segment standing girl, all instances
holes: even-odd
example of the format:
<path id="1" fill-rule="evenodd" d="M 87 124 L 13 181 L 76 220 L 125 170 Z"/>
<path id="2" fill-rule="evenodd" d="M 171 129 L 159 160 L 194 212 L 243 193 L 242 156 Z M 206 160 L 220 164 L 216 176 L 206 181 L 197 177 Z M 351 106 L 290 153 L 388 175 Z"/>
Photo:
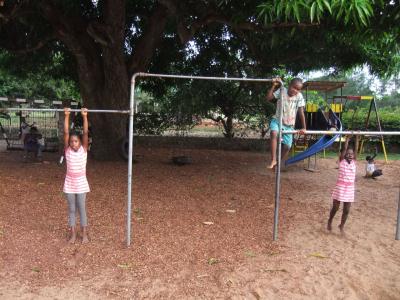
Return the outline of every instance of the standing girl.
<path id="1" fill-rule="evenodd" d="M 340 156 L 339 168 L 339 172 L 337 182 L 335 187 L 332 193 L 333 205 L 330 214 L 328 222 L 327 228 L 330 232 L 332 229 L 332 222 L 334 217 L 340 206 L 340 202 L 343 202 L 343 211 L 340 225 L 339 226 L 341 232 L 344 233 L 344 226 L 346 222 L 350 209 L 351 203 L 354 202 L 355 190 L 355 184 L 356 166 L 355 161 L 356 157 L 354 152 L 352 148 L 349 148 L 349 140 L 350 139 L 346 138 L 345 144 Z"/>
<path id="2" fill-rule="evenodd" d="M 82 137 L 76 132 L 69 133 L 69 126 L 70 108 L 64 108 L 65 117 L 64 122 L 64 140 L 65 150 L 64 148 L 67 168 L 63 191 L 66 195 L 68 201 L 69 219 L 69 225 L 71 230 L 70 243 L 74 243 L 76 240 L 76 209 L 78 209 L 80 216 L 80 222 L 82 230 L 82 243 L 86 243 L 89 242 L 87 232 L 86 198 L 86 193 L 90 191 L 86 175 L 87 152 L 89 143 L 88 132 L 88 126 L 87 109 L 82 108 L 81 112 L 83 120 L 83 132 Z"/>

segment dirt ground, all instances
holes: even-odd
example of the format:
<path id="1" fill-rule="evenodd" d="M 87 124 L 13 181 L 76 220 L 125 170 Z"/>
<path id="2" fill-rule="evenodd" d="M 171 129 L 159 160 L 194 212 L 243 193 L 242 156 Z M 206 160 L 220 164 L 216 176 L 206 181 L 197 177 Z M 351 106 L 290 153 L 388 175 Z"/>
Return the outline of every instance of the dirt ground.
<path id="1" fill-rule="evenodd" d="M 184 150 L 184 154 L 192 156 L 194 164 L 180 167 L 170 164 L 169 158 L 175 154 L 172 150 L 138 148 L 138 162 L 134 167 L 132 247 L 125 247 L 126 206 L 126 178 L 127 168 L 125 162 L 104 162 L 88 161 L 88 177 L 92 191 L 88 196 L 88 212 L 91 242 L 87 245 L 66 243 L 67 225 L 67 204 L 62 193 L 65 166 L 57 166 L 57 155 L 45 153 L 46 163 L 21 163 L 21 152 L 0 152 L 0 299 L 400 299 L 400 241 L 394 240 L 399 190 L 400 162 L 392 162 L 384 167 L 384 176 L 376 180 L 363 179 L 364 161 L 358 162 L 356 201 L 350 213 L 345 236 L 340 235 L 337 229 L 340 213 L 334 220 L 334 232 L 328 233 L 325 228 L 331 203 L 330 194 L 337 176 L 336 162 L 332 159 L 319 159 L 319 171 L 312 173 L 304 171 L 301 164 L 287 169 L 282 174 L 282 201 L 280 211 L 279 241 L 272 242 L 275 173 L 266 170 L 266 155 L 262 153 Z"/>

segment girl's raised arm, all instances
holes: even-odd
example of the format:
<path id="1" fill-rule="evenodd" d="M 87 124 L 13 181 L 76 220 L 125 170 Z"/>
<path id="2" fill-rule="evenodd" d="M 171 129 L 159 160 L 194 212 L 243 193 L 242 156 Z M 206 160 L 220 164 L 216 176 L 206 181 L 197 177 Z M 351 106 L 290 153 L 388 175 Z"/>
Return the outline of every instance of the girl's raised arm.
<path id="1" fill-rule="evenodd" d="M 86 108 L 82 108 L 81 111 L 82 116 L 83 120 L 83 128 L 82 141 L 82 145 L 86 152 L 88 150 L 89 144 L 89 138 L 88 133 L 89 135 L 88 124 L 88 113 Z"/>
<path id="2" fill-rule="evenodd" d="M 349 143 L 350 137 L 348 136 L 346 136 L 345 141 L 344 147 L 343 147 L 341 152 L 340 155 L 340 161 L 341 161 L 345 158 L 347 150 Z"/>
<path id="3" fill-rule="evenodd" d="M 69 143 L 69 122 L 70 112 L 70 108 L 65 107 L 64 110 L 64 148 L 66 149 L 68 147 Z"/>

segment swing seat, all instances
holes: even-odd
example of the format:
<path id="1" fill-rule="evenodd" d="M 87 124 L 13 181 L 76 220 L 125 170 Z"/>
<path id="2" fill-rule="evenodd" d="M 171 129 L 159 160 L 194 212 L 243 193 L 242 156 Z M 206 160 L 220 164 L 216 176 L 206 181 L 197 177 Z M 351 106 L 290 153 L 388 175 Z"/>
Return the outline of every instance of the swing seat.
<path id="1" fill-rule="evenodd" d="M 192 158 L 188 156 L 173 156 L 172 158 L 172 162 L 176 165 L 181 166 L 185 165 L 193 163 L 192 162 Z"/>

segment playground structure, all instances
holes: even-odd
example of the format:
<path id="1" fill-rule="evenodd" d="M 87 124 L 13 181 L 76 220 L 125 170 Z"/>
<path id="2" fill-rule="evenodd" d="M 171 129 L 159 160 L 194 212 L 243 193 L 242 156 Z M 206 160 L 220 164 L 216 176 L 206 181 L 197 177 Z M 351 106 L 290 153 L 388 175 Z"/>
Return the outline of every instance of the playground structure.
<path id="1" fill-rule="evenodd" d="M 20 111 L 9 111 L 0 113 L 0 128 L 3 138 L 6 142 L 7 146 L 7 150 L 22 150 L 24 146 L 21 137 L 22 132 L 25 127 L 29 130 L 33 126 L 37 127 L 44 140 L 44 151 L 57 151 L 59 146 L 59 138 L 62 133 L 62 117 L 64 116 L 54 109 L 65 107 L 77 108 L 79 104 L 75 101 L 61 101 L 57 100 L 49 102 L 42 100 L 32 100 L 17 98 L 18 99 L 13 99 L 5 97 L 0 97 L 0 109 L 5 109 L 18 107 Z"/>
<path id="2" fill-rule="evenodd" d="M 382 129 L 376 103 L 375 97 L 371 96 L 343 96 L 343 89 L 346 83 L 343 81 L 306 81 L 304 86 L 306 97 L 306 107 L 305 112 L 307 129 L 316 130 L 321 130 L 333 128 L 333 130 L 341 130 L 345 127 L 342 123 L 342 115 L 346 107 L 347 101 L 354 100 L 358 101 L 362 100 L 371 101 L 365 123 L 364 128 L 357 128 L 360 130 L 367 130 L 370 123 L 371 112 L 374 111 L 376 119 L 377 129 L 382 133 Z M 318 141 L 316 135 L 304 136 L 295 138 L 295 143 L 292 149 L 292 157 L 285 162 L 286 166 L 302 160 L 309 159 L 306 170 L 311 171 L 315 171 L 317 167 L 317 153 L 323 150 L 325 156 L 325 149 L 330 146 L 335 142 L 339 142 L 339 150 L 341 149 L 342 137 L 336 134 L 334 136 L 330 135 L 321 137 Z M 358 154 L 362 154 L 365 142 L 367 138 L 378 137 L 381 144 L 386 164 L 388 162 L 385 144 L 383 135 L 366 135 L 356 139 L 355 149 Z M 325 102 L 328 108 L 323 110 L 317 104 L 309 103 L 309 91 L 316 91 L 325 94 Z M 340 90 L 340 95 L 335 95 L 328 99 L 328 93 L 336 90 Z M 314 156 L 314 164 L 311 168 L 311 157 Z M 300 128 L 297 123 L 295 128 Z M 353 126 L 351 124 L 351 129 L 354 130 Z"/>
<path id="3" fill-rule="evenodd" d="M 346 82 L 340 81 L 306 81 L 303 86 L 303 90 L 305 90 L 306 105 L 305 110 L 306 124 L 306 128 L 310 130 L 331 130 L 340 131 L 344 128 L 341 121 L 342 105 L 334 103 L 328 103 L 328 93 L 340 89 L 340 94 L 342 95 L 344 85 L 345 87 Z M 331 134 L 323 136 L 318 140 L 316 135 L 309 135 L 299 136 L 293 140 L 295 140 L 292 150 L 292 157 L 285 162 L 285 165 L 289 165 L 299 161 L 307 159 L 307 166 L 304 170 L 311 171 L 315 171 L 317 168 L 317 153 L 323 150 L 325 155 L 325 149 L 336 142 L 341 142 L 341 137 L 337 134 L 332 135 L 332 131 Z M 323 92 L 325 95 L 325 101 L 327 109 L 322 108 L 313 103 L 309 103 L 309 92 L 312 91 Z M 311 168 L 311 157 L 314 157 L 314 164 Z M 295 128 L 301 128 L 297 121 Z"/>
<path id="4" fill-rule="evenodd" d="M 127 215 L 126 238 L 126 243 L 129 248 L 131 241 L 131 221 L 132 199 L 132 187 L 133 155 L 133 127 L 135 100 L 135 86 L 137 77 L 179 78 L 192 80 L 196 79 L 207 80 L 247 81 L 260 82 L 271 82 L 273 79 L 240 78 L 222 77 L 189 76 L 181 75 L 153 74 L 149 73 L 135 73 L 131 79 L 131 88 L 129 110 L 103 110 L 89 109 L 88 113 L 106 113 L 129 114 L 129 146 L 128 165 L 127 188 Z M 277 240 L 278 236 L 278 224 L 279 218 L 280 196 L 281 168 L 282 144 L 278 142 L 278 150 L 276 171 L 275 184 L 275 205 L 274 212 L 273 241 Z M 378 135 L 400 135 L 400 131 L 386 132 L 381 131 L 377 132 L 359 131 L 343 131 L 339 130 L 334 133 L 336 135 Z M 63 109 L 47 108 L 22 108 L 0 108 L 0 112 L 17 112 L 21 111 L 34 112 L 63 112 Z M 305 135 L 332 135 L 332 131 L 326 130 L 306 130 Z M 298 130 L 284 131 L 288 134 L 299 134 Z M 282 113 L 279 117 L 279 123 L 281 129 L 282 127 Z M 282 136 L 282 130 L 278 130 L 278 141 Z M 283 94 L 283 82 L 281 82 L 281 98 Z M 72 108 L 71 112 L 79 112 L 80 110 Z M 398 217 L 397 224 L 397 228 L 399 228 L 400 221 Z M 284 111 L 282 106 L 280 111 Z M 284 103 L 281 100 L 281 105 Z"/>
<path id="5" fill-rule="evenodd" d="M 360 130 L 367 130 L 370 124 L 371 111 L 374 111 L 377 130 L 382 131 L 382 128 L 379 116 L 376 100 L 374 96 L 346 96 L 340 95 L 342 96 L 333 96 L 333 104 L 342 106 L 345 108 L 347 101 L 370 101 L 368 113 L 365 121 L 364 128 L 357 128 Z M 374 137 L 378 137 L 380 142 L 386 163 L 388 162 L 386 149 L 383 135 L 378 135 L 374 136 L 368 136 L 370 140 Z M 367 140 L 367 135 L 360 138 L 359 142 L 356 146 L 357 151 L 358 149 L 358 154 L 362 154 L 364 149 L 365 141 Z M 336 104 L 336 100 L 340 100 L 341 104 Z M 355 111 L 352 118 L 354 118 L 356 111 Z M 343 105 L 343 100 L 345 101 Z M 353 127 L 353 123 L 351 126 Z"/>

